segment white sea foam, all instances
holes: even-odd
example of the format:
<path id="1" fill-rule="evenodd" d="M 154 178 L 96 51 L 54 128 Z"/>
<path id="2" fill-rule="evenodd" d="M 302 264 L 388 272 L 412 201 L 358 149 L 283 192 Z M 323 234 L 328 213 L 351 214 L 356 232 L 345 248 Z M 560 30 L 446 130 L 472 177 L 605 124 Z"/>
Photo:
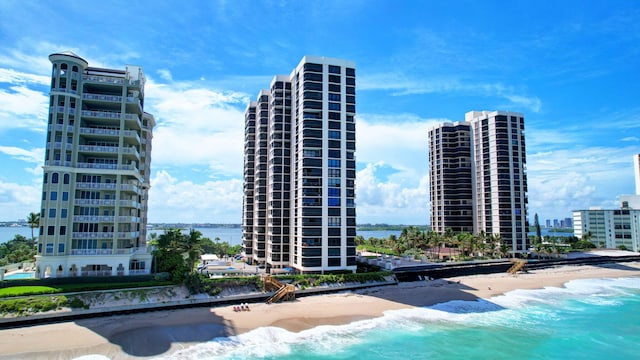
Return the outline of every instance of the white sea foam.
<path id="1" fill-rule="evenodd" d="M 386 311 L 382 317 L 354 322 L 349 324 L 336 326 L 321 326 L 295 333 L 277 327 L 264 327 L 236 336 L 225 338 L 216 338 L 209 342 L 196 345 L 171 355 L 170 359 L 206 359 L 271 358 L 296 353 L 302 349 L 318 354 L 335 354 L 348 347 L 362 342 L 367 338 L 368 333 L 380 331 L 413 331 L 434 328 L 466 325 L 481 326 L 497 326 L 518 329 L 545 328 L 539 324 L 556 319 L 557 315 L 552 306 L 572 299 L 586 302 L 593 305 L 607 306 L 616 304 L 615 296 L 622 296 L 640 291 L 640 280 L 636 278 L 620 278 L 618 279 L 587 279 L 570 281 L 563 287 L 550 287 L 532 290 L 517 290 L 485 300 L 469 301 L 452 301 L 428 307 Z"/>

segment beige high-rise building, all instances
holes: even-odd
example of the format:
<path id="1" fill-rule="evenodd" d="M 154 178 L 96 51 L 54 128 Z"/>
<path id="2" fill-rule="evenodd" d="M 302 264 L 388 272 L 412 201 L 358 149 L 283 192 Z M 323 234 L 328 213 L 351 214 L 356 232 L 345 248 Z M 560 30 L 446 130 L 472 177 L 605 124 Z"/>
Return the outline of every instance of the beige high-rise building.
<path id="1" fill-rule="evenodd" d="M 123 70 L 90 67 L 86 60 L 71 52 L 50 54 L 52 70 L 41 211 L 36 264 L 38 277 L 94 276 L 145 274 L 150 272 L 151 256 L 146 247 L 146 231 L 152 133 L 155 122 L 154 117 L 144 111 L 144 74 L 139 66 L 127 66 Z"/>

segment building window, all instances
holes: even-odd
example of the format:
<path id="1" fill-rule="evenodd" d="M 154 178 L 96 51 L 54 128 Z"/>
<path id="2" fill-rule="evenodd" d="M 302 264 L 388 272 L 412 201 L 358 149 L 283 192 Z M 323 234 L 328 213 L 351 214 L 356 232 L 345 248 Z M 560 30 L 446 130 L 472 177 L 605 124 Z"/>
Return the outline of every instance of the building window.
<path id="1" fill-rule="evenodd" d="M 59 177 L 58 173 L 53 173 L 52 176 L 52 183 L 54 183 L 54 184 L 59 182 Z"/>
<path id="2" fill-rule="evenodd" d="M 333 197 L 339 197 L 340 195 L 340 188 L 333 187 L 329 187 L 331 188 L 328 188 L 328 196 Z"/>
<path id="3" fill-rule="evenodd" d="M 330 93 L 329 94 L 329 100 L 332 101 L 340 101 L 341 99 L 341 98 L 340 94 Z"/>
<path id="4" fill-rule="evenodd" d="M 43 191 L 42 195 L 42 199 L 43 201 L 46 200 L 46 192 Z"/>
<path id="5" fill-rule="evenodd" d="M 66 226 L 60 226 L 60 235 L 66 235 Z"/>
<path id="6" fill-rule="evenodd" d="M 340 103 L 329 102 L 328 107 L 329 105 L 329 110 L 335 110 L 339 111 L 341 109 L 340 104 Z"/>
<path id="7" fill-rule="evenodd" d="M 67 210 L 68 209 L 65 208 L 61 209 L 61 218 L 67 218 Z"/>
<path id="8" fill-rule="evenodd" d="M 336 159 L 328 159 L 328 167 L 331 168 L 339 168 L 340 166 L 340 160 Z"/>
<path id="9" fill-rule="evenodd" d="M 55 235 L 55 226 L 48 226 L 47 229 L 47 235 Z"/>
<path id="10" fill-rule="evenodd" d="M 341 69 L 340 66 L 330 65 L 329 64 L 329 68 L 328 72 L 334 74 L 339 74 L 341 73 Z"/>
<path id="11" fill-rule="evenodd" d="M 52 191 L 50 194 L 50 200 L 57 200 L 57 191 Z"/>
<path id="12" fill-rule="evenodd" d="M 62 195 L 62 201 L 68 201 L 69 193 L 67 192 L 63 192 Z"/>
<path id="13" fill-rule="evenodd" d="M 51 243 L 47 244 L 46 245 L 46 253 L 48 254 L 52 254 L 53 252 L 53 244 Z"/>
<path id="14" fill-rule="evenodd" d="M 60 243 L 58 247 L 58 253 L 64 253 L 65 244 L 64 243 Z"/>
<path id="15" fill-rule="evenodd" d="M 45 185 L 48 181 L 48 174 L 46 173 L 44 174 L 43 183 L 45 183 Z"/>
<path id="16" fill-rule="evenodd" d="M 56 210 L 55 208 L 51 208 L 50 210 L 49 208 L 49 218 L 55 218 L 56 216 Z"/>
<path id="17" fill-rule="evenodd" d="M 65 184 L 69 184 L 70 179 L 70 175 L 68 174 L 64 174 L 63 177 L 63 183 Z M 70 154 L 68 154 L 67 157 L 67 161 L 70 161 Z"/>
<path id="18" fill-rule="evenodd" d="M 340 139 L 340 131 L 331 131 L 330 129 L 329 134 L 329 138 L 332 139 Z"/>
<path id="19" fill-rule="evenodd" d="M 328 198 L 328 206 L 340 206 L 340 198 Z"/>

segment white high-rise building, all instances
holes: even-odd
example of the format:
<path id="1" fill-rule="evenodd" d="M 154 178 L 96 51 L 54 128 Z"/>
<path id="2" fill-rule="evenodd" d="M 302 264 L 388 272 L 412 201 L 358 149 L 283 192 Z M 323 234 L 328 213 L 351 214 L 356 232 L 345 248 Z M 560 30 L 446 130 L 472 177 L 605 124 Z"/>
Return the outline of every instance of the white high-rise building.
<path id="1" fill-rule="evenodd" d="M 483 232 L 487 234 L 500 235 L 505 243 L 516 253 L 526 252 L 528 248 L 527 227 L 527 193 L 526 156 L 524 134 L 524 118 L 522 113 L 499 111 L 472 111 L 465 114 L 465 122 L 461 123 L 437 125 L 429 131 L 431 190 L 431 220 L 434 231 L 443 232 L 450 229 L 456 232 Z"/>
<path id="2" fill-rule="evenodd" d="M 37 277 L 94 276 L 145 274 L 150 272 L 151 256 L 146 247 L 147 207 L 150 171 L 152 131 L 155 124 L 154 117 L 144 111 L 144 88 L 145 80 L 141 67 L 127 65 L 124 70 L 89 67 L 87 61 L 70 51 L 49 55 L 53 67 L 52 71 L 39 236 L 36 260 Z"/>
<path id="3" fill-rule="evenodd" d="M 249 104 L 245 113 L 245 151 L 243 219 L 243 249 L 249 262 L 264 265 L 269 269 L 290 267 L 302 272 L 319 272 L 345 270 L 356 271 L 355 251 L 356 219 L 354 183 L 355 179 L 355 66 L 353 62 L 325 57 L 305 56 L 291 74 L 274 76 L 269 89 L 260 91 L 256 101 Z"/>

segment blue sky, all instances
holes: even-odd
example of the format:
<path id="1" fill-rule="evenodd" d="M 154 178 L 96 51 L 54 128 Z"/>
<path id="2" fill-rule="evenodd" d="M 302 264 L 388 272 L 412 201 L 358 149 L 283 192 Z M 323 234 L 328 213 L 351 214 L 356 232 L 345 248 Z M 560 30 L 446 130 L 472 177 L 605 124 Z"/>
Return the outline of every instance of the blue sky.
<path id="1" fill-rule="evenodd" d="M 540 220 L 569 217 L 573 209 L 618 207 L 617 195 L 634 193 L 632 155 L 640 152 L 640 4 L 635 1 L 229 1 L 4 1 L 0 3 L 0 221 L 17 220 L 39 209 L 46 124 L 51 53 L 70 50 L 86 59 L 91 66 L 121 68 L 128 64 L 142 66 L 147 77 L 145 110 L 154 114 L 158 123 L 154 133 L 149 218 L 150 222 L 188 222 L 241 223 L 243 111 L 275 74 L 289 74 L 305 54 L 338 57 L 357 63 L 357 202 L 358 223 L 427 224 L 429 215 L 427 129 L 438 122 L 463 120 L 467 110 L 505 110 L 525 113 L 529 191 L 529 217 L 538 212 Z"/>

